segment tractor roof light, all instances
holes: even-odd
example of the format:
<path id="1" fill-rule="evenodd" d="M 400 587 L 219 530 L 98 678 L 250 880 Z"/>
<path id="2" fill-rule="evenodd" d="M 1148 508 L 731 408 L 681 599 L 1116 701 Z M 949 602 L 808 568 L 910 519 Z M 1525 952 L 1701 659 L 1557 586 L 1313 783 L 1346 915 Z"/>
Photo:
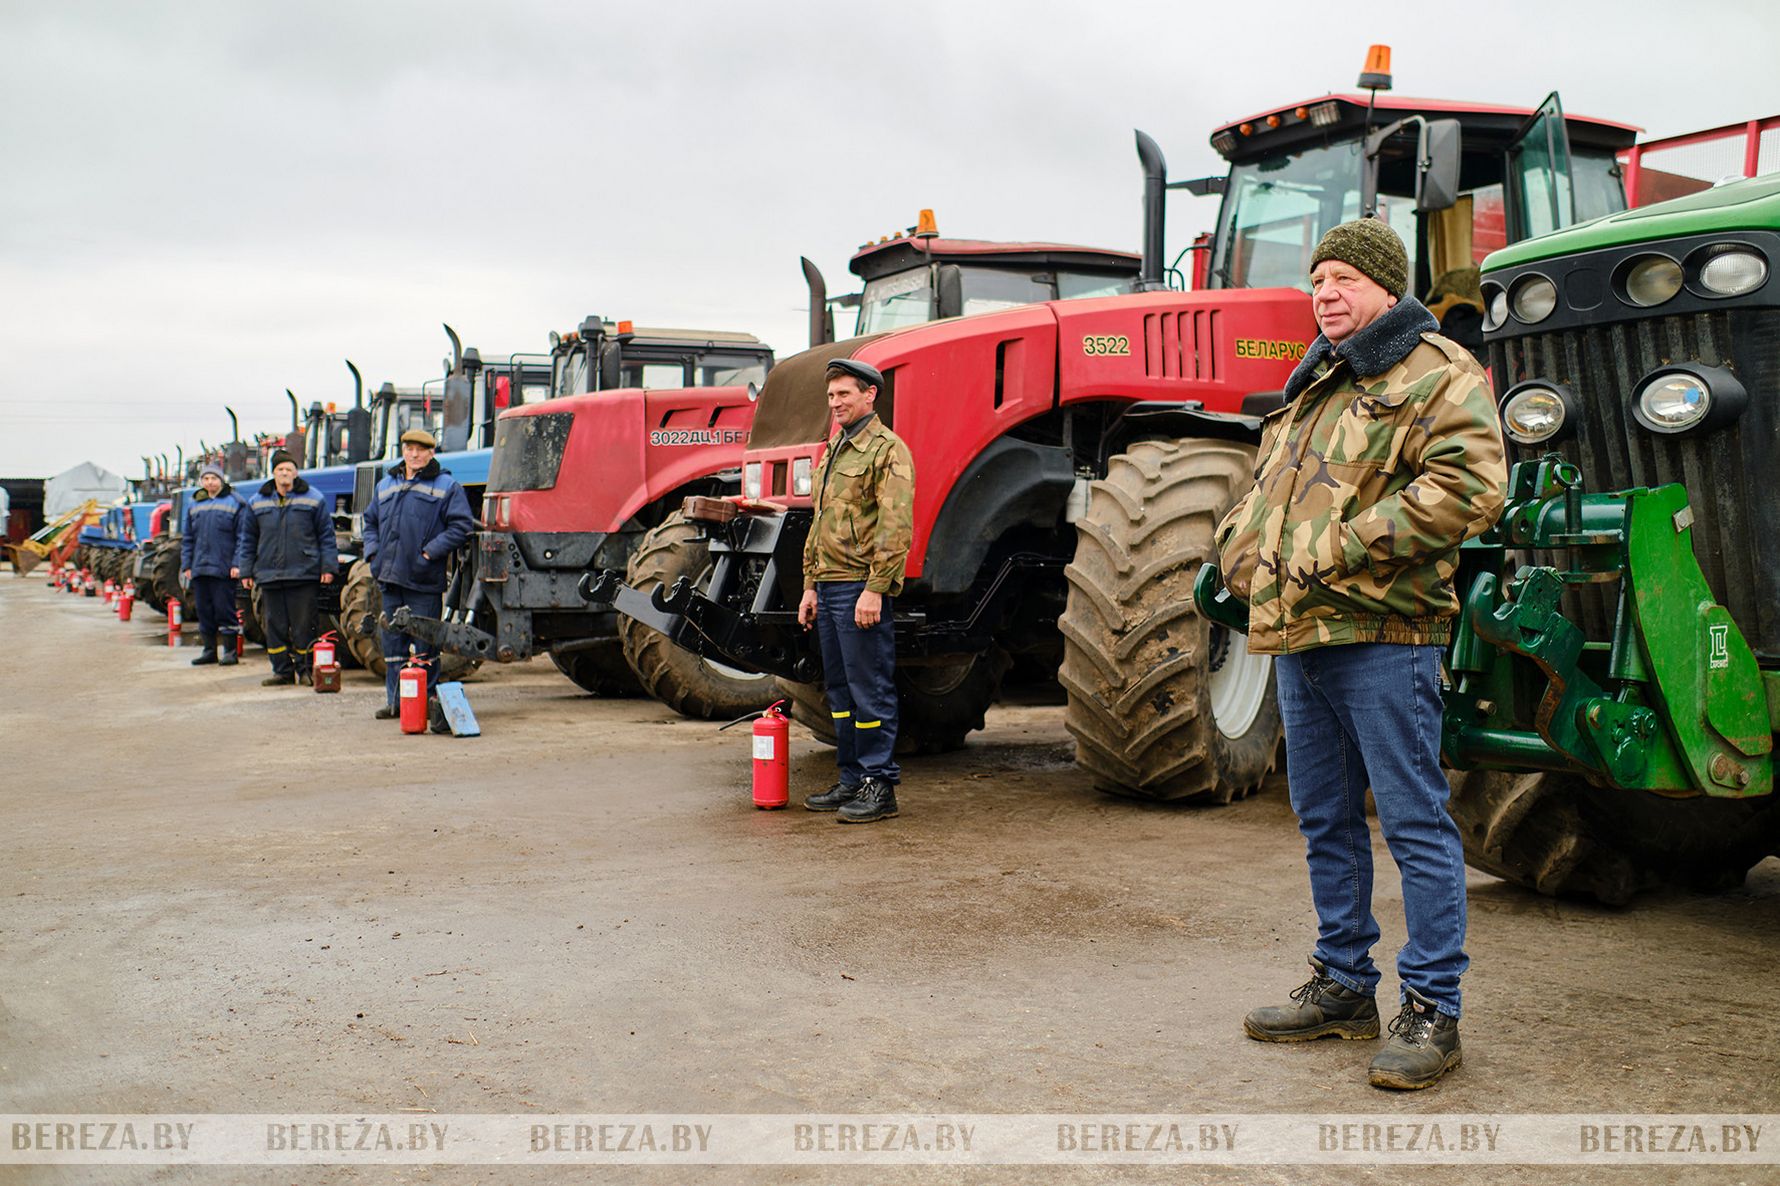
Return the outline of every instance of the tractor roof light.
<path id="1" fill-rule="evenodd" d="M 1364 67 L 1357 84 L 1361 89 L 1376 90 L 1392 90 L 1391 63 L 1391 50 L 1389 46 L 1376 44 L 1369 47 Z"/>
<path id="2" fill-rule="evenodd" d="M 1701 433 L 1721 427 L 1736 419 L 1747 405 L 1747 392 L 1734 375 L 1723 368 L 1691 363 L 1679 363 L 1660 368 L 1642 380 L 1632 404 L 1633 416 L 1642 427 L 1654 433 L 1669 436 Z"/>
<path id="3" fill-rule="evenodd" d="M 1309 108 L 1309 119 L 1314 127 L 1326 127 L 1334 124 L 1340 120 L 1340 105 L 1334 101 L 1326 101 Z"/>
<path id="4" fill-rule="evenodd" d="M 1573 435 L 1580 420 L 1578 399 L 1567 387 L 1540 380 L 1532 380 L 1515 385 L 1504 396 L 1500 408 L 1504 433 L 1516 444 L 1527 446 L 1551 443 Z"/>
<path id="5" fill-rule="evenodd" d="M 936 217 L 934 211 L 928 207 L 919 211 L 917 223 L 913 233 L 915 238 L 936 238 L 939 234 Z"/>
<path id="6" fill-rule="evenodd" d="M 1680 292 L 1683 282 L 1683 269 L 1678 262 L 1666 255 L 1652 253 L 1635 256 L 1621 267 L 1615 286 L 1624 301 L 1641 308 L 1650 308 L 1664 303 Z"/>
<path id="7" fill-rule="evenodd" d="M 1236 147 L 1236 139 L 1228 130 L 1219 132 L 1211 139 L 1211 146 L 1222 155 L 1226 155 Z"/>
<path id="8" fill-rule="evenodd" d="M 1548 317 L 1556 309 L 1558 293 L 1556 286 L 1548 277 L 1535 273 L 1516 280 L 1509 293 L 1510 309 L 1516 320 L 1529 325 L 1536 324 Z"/>
<path id="9" fill-rule="evenodd" d="M 1697 289 L 1701 295 L 1713 298 L 1743 296 L 1760 288 L 1767 282 L 1769 269 L 1765 257 L 1753 247 L 1740 243 L 1714 243 L 1696 250 L 1689 258 L 1689 272 L 1695 276 Z"/>

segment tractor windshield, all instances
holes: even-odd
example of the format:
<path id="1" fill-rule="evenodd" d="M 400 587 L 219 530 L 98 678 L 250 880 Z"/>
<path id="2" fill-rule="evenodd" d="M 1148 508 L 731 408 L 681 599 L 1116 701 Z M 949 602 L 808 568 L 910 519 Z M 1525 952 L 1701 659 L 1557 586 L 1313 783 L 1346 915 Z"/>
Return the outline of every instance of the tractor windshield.
<path id="1" fill-rule="evenodd" d="M 1227 288 L 1295 287 L 1309 292 L 1310 257 L 1326 230 L 1359 216 L 1364 162 L 1361 142 L 1349 140 L 1233 167 L 1230 173 L 1212 267 L 1213 286 Z M 1410 248 L 1412 275 L 1416 240 L 1413 201 L 1380 193 L 1378 214 L 1395 228 Z"/>
<path id="2" fill-rule="evenodd" d="M 1129 293 L 1132 287 L 1130 277 L 1081 271 L 1049 270 L 1042 271 L 964 264 L 956 265 L 959 272 L 963 316 L 1050 300 Z M 935 266 L 922 266 L 867 281 L 862 296 L 856 334 L 879 333 L 935 320 L 940 316 L 934 281 Z"/>

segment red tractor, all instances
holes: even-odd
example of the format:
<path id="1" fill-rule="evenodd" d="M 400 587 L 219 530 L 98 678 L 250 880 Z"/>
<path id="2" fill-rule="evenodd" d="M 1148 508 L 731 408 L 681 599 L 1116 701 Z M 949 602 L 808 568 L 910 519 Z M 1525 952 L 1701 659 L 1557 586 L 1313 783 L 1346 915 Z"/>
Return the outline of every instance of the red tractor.
<path id="1" fill-rule="evenodd" d="M 687 716 L 706 719 L 739 715 L 771 699 L 772 675 L 672 646 L 658 633 L 581 598 L 577 585 L 592 572 L 617 568 L 642 587 L 704 582 L 712 567 L 696 526 L 677 512 L 688 497 L 734 495 L 758 393 L 772 362 L 771 352 L 750 336 L 634 330 L 593 320 L 553 343 L 556 380 L 552 399 L 513 408 L 500 416 L 470 595 L 440 623 L 416 622 L 450 652 L 511 662 L 544 650 L 581 688 L 604 695 L 642 689 Z M 1140 263 L 1134 254 L 1044 244 L 1004 243 L 888 236 L 859 250 L 850 267 L 865 282 L 862 295 L 835 303 L 856 308 L 862 325 L 906 325 L 983 309 L 1093 289 L 1128 292 Z M 814 341 L 832 337 L 832 315 L 820 273 L 807 261 Z"/>
<path id="2" fill-rule="evenodd" d="M 579 687 L 597 694 L 633 693 L 638 687 L 609 611 L 586 605 L 575 590 L 591 566 L 624 565 L 686 497 L 732 491 L 756 396 L 773 363 L 773 351 L 750 334 L 645 328 L 590 316 L 573 332 L 552 335 L 549 390 L 526 393 L 529 385 L 503 373 L 491 380 L 511 405 L 495 422 L 487 486 L 480 505 L 482 525 L 449 595 L 443 622 L 397 614 L 407 630 L 430 638 L 449 653 L 476 660 L 520 661 L 542 651 Z M 703 679 L 684 693 L 709 699 L 705 712 L 725 711 L 739 694 L 753 704 L 766 682 L 753 673 L 734 672 L 743 689 L 729 687 L 724 673 L 693 664 Z"/>
<path id="3" fill-rule="evenodd" d="M 1367 73 L 1369 95 L 1326 95 L 1217 127 L 1210 143 L 1231 164 L 1226 176 L 1169 184 L 1156 143 L 1137 134 L 1145 176 L 1142 292 L 1040 303 L 926 325 L 870 332 L 781 361 L 761 394 L 735 509 L 695 507 L 713 565 L 708 579 L 645 592 L 608 571 L 584 591 L 709 660 L 780 676 L 799 719 L 821 737 L 830 736 L 815 640 L 795 623 L 812 483 L 832 427 L 824 396 L 828 360 L 854 356 L 885 373 L 876 409 L 913 450 L 917 483 L 914 541 L 897 610 L 902 752 L 942 751 L 979 727 L 1012 655 L 1059 672 L 1079 761 L 1107 790 L 1159 799 L 1242 797 L 1272 770 L 1281 733 L 1269 660 L 1247 654 L 1243 637 L 1209 623 L 1195 610 L 1191 587 L 1221 515 L 1250 481 L 1260 418 L 1280 407 L 1283 382 L 1316 334 L 1307 296 L 1310 253 L 1326 229 L 1372 210 L 1402 233 L 1412 257 L 1414 290 L 1457 337 L 1470 337 L 1483 320 L 1476 265 L 1490 248 L 1625 206 L 1613 154 L 1633 143 L 1635 128 L 1563 115 L 1553 96 L 1538 110 L 1388 97 L 1389 75 Z M 1193 291 L 1168 291 L 1162 211 L 1170 187 L 1223 196 L 1216 229 L 1194 243 Z"/>

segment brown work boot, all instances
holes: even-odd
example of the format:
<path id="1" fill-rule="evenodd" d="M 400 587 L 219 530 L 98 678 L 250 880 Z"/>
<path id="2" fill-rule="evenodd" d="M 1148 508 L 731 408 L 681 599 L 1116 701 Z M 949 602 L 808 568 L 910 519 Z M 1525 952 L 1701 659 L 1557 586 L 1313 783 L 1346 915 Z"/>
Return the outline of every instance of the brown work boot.
<path id="1" fill-rule="evenodd" d="M 1251 1039 L 1273 1042 L 1295 1042 L 1327 1037 L 1355 1040 L 1376 1038 L 1380 1032 L 1380 1021 L 1375 996 L 1356 992 L 1343 986 L 1328 975 L 1324 964 L 1312 957 L 1313 976 L 1308 982 L 1291 992 L 1292 1005 L 1260 1007 L 1250 1012 L 1244 1019 L 1244 1029 Z"/>
<path id="2" fill-rule="evenodd" d="M 1386 1045 L 1373 1060 L 1369 1069 L 1369 1083 L 1376 1087 L 1395 1090 L 1417 1090 L 1432 1086 L 1448 1071 L 1460 1066 L 1462 1058 L 1457 1019 L 1439 1010 L 1435 1003 L 1406 987 L 1401 1012 L 1389 1026 L 1390 1037 Z"/>

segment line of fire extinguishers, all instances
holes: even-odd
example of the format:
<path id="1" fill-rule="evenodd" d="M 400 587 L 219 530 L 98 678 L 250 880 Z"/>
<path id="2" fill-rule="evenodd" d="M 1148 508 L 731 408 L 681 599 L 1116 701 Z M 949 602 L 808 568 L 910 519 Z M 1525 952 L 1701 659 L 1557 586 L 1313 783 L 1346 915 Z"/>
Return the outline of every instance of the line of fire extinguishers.
<path id="1" fill-rule="evenodd" d="M 98 582 L 90 569 L 77 567 L 70 561 L 52 570 L 48 585 L 60 591 L 102 600 L 121 622 L 131 622 L 136 594 L 133 578 L 126 578 L 121 584 L 110 578 Z M 399 679 L 400 723 L 404 733 L 424 733 L 429 727 L 425 667 L 414 659 L 401 670 Z M 338 692 L 341 688 L 341 667 L 337 659 L 336 635 L 330 631 L 316 640 L 313 651 L 312 682 L 315 691 L 322 693 Z M 177 598 L 166 601 L 167 646 L 182 646 L 183 606 Z M 234 634 L 237 657 L 245 650 L 244 632 L 238 631 Z"/>

